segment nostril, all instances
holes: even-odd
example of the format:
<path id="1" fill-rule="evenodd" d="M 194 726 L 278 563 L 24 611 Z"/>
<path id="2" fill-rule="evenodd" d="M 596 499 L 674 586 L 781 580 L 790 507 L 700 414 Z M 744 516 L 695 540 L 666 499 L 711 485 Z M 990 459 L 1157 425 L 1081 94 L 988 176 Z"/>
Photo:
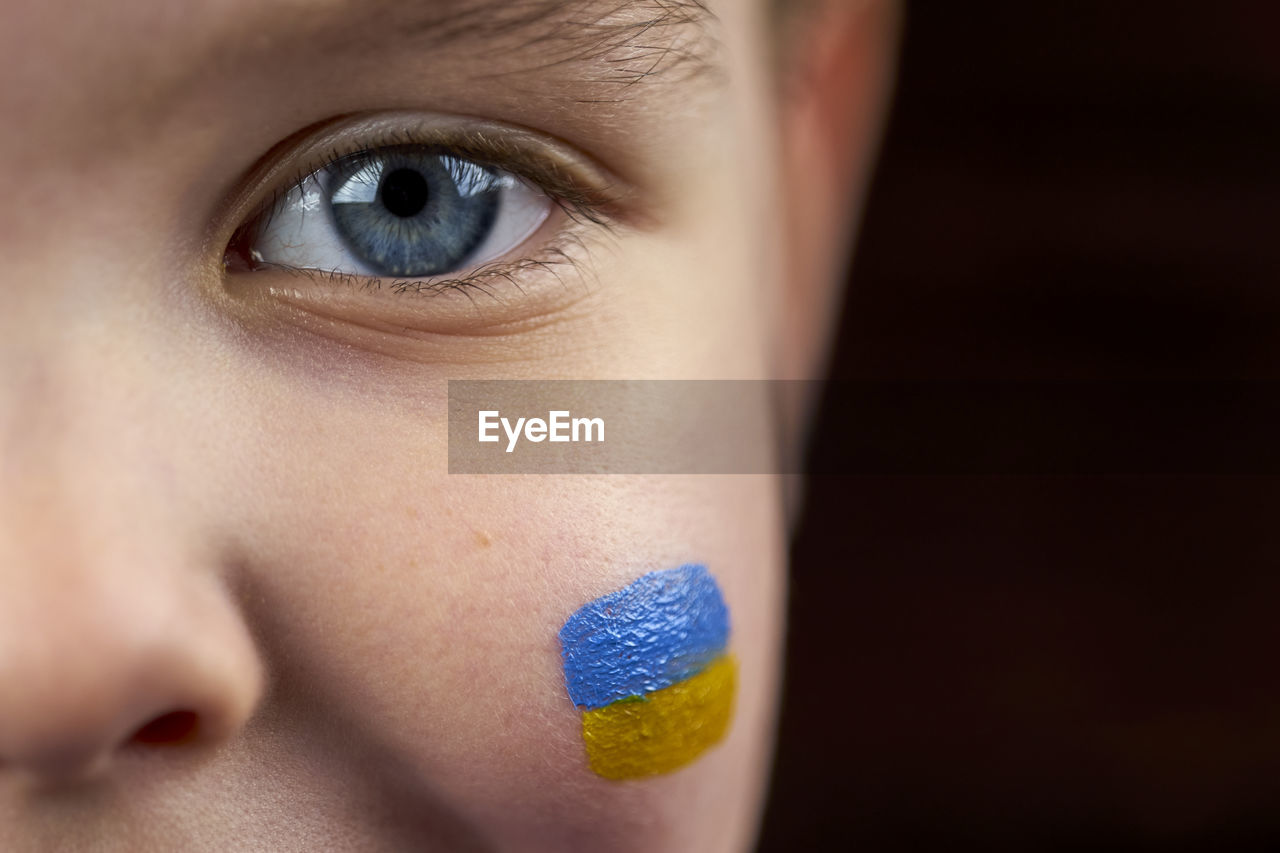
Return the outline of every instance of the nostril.
<path id="1" fill-rule="evenodd" d="M 159 716 L 140 728 L 132 737 L 131 742 L 148 745 L 173 745 L 185 743 L 195 739 L 198 727 L 198 718 L 195 712 L 188 711 L 175 711 Z"/>

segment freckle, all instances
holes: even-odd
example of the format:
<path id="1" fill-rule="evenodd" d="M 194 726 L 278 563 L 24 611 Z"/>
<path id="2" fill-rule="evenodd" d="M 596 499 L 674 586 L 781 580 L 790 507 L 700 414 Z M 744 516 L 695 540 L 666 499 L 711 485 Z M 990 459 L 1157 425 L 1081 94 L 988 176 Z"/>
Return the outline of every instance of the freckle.
<path id="1" fill-rule="evenodd" d="M 487 533 L 476 529 L 474 532 L 475 539 L 478 546 L 484 548 L 489 547 L 492 543 L 491 539 Z"/>

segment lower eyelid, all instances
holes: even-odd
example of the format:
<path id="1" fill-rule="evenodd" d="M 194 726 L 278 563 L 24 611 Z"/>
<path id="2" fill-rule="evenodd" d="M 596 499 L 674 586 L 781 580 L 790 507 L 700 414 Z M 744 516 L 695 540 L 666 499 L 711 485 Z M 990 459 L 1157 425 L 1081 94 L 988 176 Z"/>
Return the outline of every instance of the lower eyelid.
<path id="1" fill-rule="evenodd" d="M 544 223 L 543 228 L 560 228 L 560 232 L 526 255 L 487 263 L 458 278 L 390 279 L 284 267 L 264 270 L 256 275 L 270 280 L 247 282 L 256 276 L 235 276 L 227 281 L 227 294 L 260 321 L 277 319 L 361 348 L 403 351 L 405 342 L 429 342 L 437 339 L 520 335 L 568 318 L 598 290 L 594 259 L 605 243 L 575 227 L 564 213 L 555 212 L 549 219 L 559 218 L 571 223 Z"/>

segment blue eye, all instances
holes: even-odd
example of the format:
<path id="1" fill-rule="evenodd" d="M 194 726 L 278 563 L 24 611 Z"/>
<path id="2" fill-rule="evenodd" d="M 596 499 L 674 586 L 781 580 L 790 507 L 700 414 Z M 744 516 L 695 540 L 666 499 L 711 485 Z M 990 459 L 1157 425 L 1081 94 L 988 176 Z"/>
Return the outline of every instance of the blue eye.
<path id="1" fill-rule="evenodd" d="M 377 276 L 411 278 L 444 275 L 501 257 L 524 242 L 546 218 L 553 203 L 549 197 L 512 174 L 424 146 L 400 145 L 375 149 L 339 159 L 303 179 L 274 205 L 248 249 L 254 263 Z"/>
<path id="2" fill-rule="evenodd" d="M 339 235 L 360 260 L 379 275 L 406 277 L 430 276 L 448 272 L 464 264 L 492 228 L 505 186 L 502 177 L 481 165 L 451 157 L 394 148 L 370 158 L 360 158 L 334 177 L 327 201 Z"/>

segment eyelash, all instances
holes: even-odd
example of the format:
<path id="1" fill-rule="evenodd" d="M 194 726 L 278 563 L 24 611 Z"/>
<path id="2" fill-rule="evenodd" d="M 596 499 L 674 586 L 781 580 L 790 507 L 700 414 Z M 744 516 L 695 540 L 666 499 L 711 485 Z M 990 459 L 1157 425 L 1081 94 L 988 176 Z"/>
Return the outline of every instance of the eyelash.
<path id="1" fill-rule="evenodd" d="M 469 296 L 474 292 L 499 301 L 499 296 L 486 286 L 489 281 L 505 280 L 517 290 L 524 291 L 516 275 L 535 268 L 547 272 L 563 284 L 563 280 L 555 268 L 565 266 L 577 269 L 587 248 L 582 235 L 563 234 L 541 250 L 540 256 L 519 258 L 508 261 L 494 261 L 477 267 L 464 277 L 452 278 L 386 278 L 338 271 L 270 264 L 263 266 L 308 279 L 314 283 L 368 292 L 388 291 L 398 296 L 433 296 L 448 292 L 457 292 Z"/>
<path id="2" fill-rule="evenodd" d="M 474 131 L 450 137 L 446 134 L 423 134 L 401 129 L 368 136 L 348 146 L 332 146 L 277 186 L 234 233 L 223 256 L 226 271 L 246 272 L 266 269 L 279 270 L 323 284 L 367 291 L 387 290 L 397 295 L 430 296 L 452 291 L 470 295 L 473 290 L 497 299 L 486 283 L 503 278 L 522 291 L 516 275 L 533 268 L 547 271 L 559 279 L 556 267 L 567 265 L 576 268 L 586 248 L 582 234 L 564 230 L 541 251 L 540 257 L 524 257 L 486 263 L 462 277 L 393 279 L 332 270 L 325 270 L 247 260 L 248 252 L 240 251 L 267 227 L 285 196 L 302 189 L 315 175 L 343 162 L 376 157 L 380 151 L 393 146 L 420 146 L 511 173 L 537 187 L 579 229 L 597 225 L 605 234 L 612 233 L 623 219 L 622 200 L 613 186 L 591 187 L 545 156 L 503 138 L 501 134 Z M 230 261 L 232 254 L 240 256 L 235 264 Z"/>

